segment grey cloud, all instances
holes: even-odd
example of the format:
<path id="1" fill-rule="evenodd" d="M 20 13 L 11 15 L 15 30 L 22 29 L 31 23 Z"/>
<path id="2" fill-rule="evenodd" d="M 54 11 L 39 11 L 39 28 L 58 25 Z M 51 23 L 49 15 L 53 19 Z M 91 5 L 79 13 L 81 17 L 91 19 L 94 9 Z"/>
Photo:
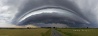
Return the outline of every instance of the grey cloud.
<path id="1" fill-rule="evenodd" d="M 66 1 L 64 0 L 60 1 L 62 0 L 46 0 L 48 1 L 44 0 L 39 0 L 41 1 L 37 0 L 39 1 L 35 0 L 28 0 L 28 2 L 24 2 L 27 4 L 23 5 L 25 7 L 21 9 L 20 10 L 20 11 L 16 17 L 18 17 L 16 18 L 20 17 L 20 15 L 25 13 L 31 10 L 39 7 L 48 5 L 55 6 L 61 6 L 65 8 L 67 8 L 74 11 L 75 13 L 76 11 L 79 15 L 82 14 L 78 12 L 80 12 L 77 6 L 73 3 L 67 0 Z M 69 4 L 70 4 L 70 5 L 69 6 Z M 75 8 L 75 9 L 74 10 L 74 8 Z"/>
<path id="2" fill-rule="evenodd" d="M 28 0 L 27 2 L 25 2 L 25 4 L 23 6 L 25 7 L 20 9 L 19 13 L 16 15 L 16 18 L 15 18 L 17 20 L 18 18 L 21 17 L 22 14 L 25 14 L 27 12 L 31 10 L 43 6 L 51 5 L 51 6 L 61 6 L 61 7 L 67 8 L 73 11 L 72 12 L 74 12 L 79 15 L 80 17 L 84 18 L 85 20 L 88 20 L 80 13 L 81 12 L 80 9 L 78 8 L 75 3 L 72 2 L 67 0 L 63 0 L 61 1 L 61 0 L 47 0 L 47 1 L 46 0 L 41 0 L 39 1 L 39 0 Z M 30 20 L 28 19 L 23 22 L 26 23 L 30 22 Z M 36 20 L 33 20 L 33 21 L 36 21 Z M 29 20 L 28 22 L 26 21 Z M 46 17 L 46 16 L 45 16 Z M 71 16 L 70 16 L 71 17 Z M 31 17 L 30 17 L 31 18 Z M 36 17 L 37 18 L 37 17 Z M 61 19 L 61 18 L 60 18 Z M 40 20 L 40 19 L 39 19 Z M 42 20 L 42 19 L 41 20 Z M 44 19 L 43 19 L 44 20 Z M 57 19 L 56 19 L 57 20 Z M 32 21 L 32 20 L 31 21 Z M 16 21 L 17 22 L 17 21 Z M 37 22 L 38 22 L 38 21 Z M 62 23 L 63 23 L 63 22 Z"/>
<path id="3" fill-rule="evenodd" d="M 10 5 L 18 8 L 17 12 L 18 10 L 18 12 L 15 16 L 13 20 L 12 19 L 13 22 L 12 23 L 14 24 L 18 22 L 16 20 L 18 19 L 24 14 L 33 9 L 37 8 L 44 6 L 49 6 L 47 5 L 54 6 L 59 6 L 70 9 L 72 11 L 70 12 L 75 12 L 77 15 L 90 22 L 91 23 L 90 26 L 92 25 L 93 26 L 97 24 L 97 21 L 98 19 L 96 18 L 97 14 L 96 14 L 98 11 L 94 11 L 93 9 L 95 9 L 98 4 L 97 5 L 96 0 L 9 0 L 5 3 L 3 4 L 8 5 Z M 29 23 L 27 22 L 28 20 L 27 18 L 25 22 L 25 23 Z M 36 19 L 36 22 L 38 17 L 35 17 L 37 18 L 33 18 Z M 78 23 L 79 25 L 78 21 L 76 27 L 78 25 L 79 27 Z M 42 19 L 44 18 L 41 18 L 38 20 Z M 31 22 L 33 20 L 32 18 Z M 73 26 L 75 26 L 74 24 Z M 81 1 L 81 2 L 80 3 L 80 1 Z M 90 5 L 89 6 L 89 4 L 90 4 Z M 43 8 L 44 8 L 45 7 L 43 7 Z M 31 12 L 30 11 L 30 13 L 31 13 Z M 70 15 L 70 17 L 71 17 L 71 16 Z M 31 20 L 31 17 L 30 18 Z M 52 17 L 51 16 L 51 18 L 52 18 Z M 29 19 L 29 21 L 30 21 L 30 20 Z"/>

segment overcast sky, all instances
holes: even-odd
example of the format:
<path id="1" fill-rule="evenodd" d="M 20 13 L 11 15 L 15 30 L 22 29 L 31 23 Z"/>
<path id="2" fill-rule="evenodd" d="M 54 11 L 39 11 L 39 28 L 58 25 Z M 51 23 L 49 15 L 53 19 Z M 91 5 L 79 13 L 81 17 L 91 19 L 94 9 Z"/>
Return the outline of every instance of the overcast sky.
<path id="1" fill-rule="evenodd" d="M 81 18 L 82 20 L 82 18 L 86 20 L 92 24 L 93 25 L 97 25 L 98 27 L 98 1 L 97 3 L 98 0 L 61 0 L 63 1 L 59 0 L 46 0 L 48 1 L 44 0 L 0 0 L 0 27 L 4 27 L 14 25 L 13 23 L 12 25 L 12 21 L 16 21 L 18 19 L 23 15 L 28 12 L 33 10 L 39 7 L 46 6 L 44 7 L 49 6 L 61 6 L 62 8 L 66 8 L 64 7 L 69 8 L 67 9 L 73 12 L 76 12 L 77 13 L 77 17 L 76 15 L 74 18 L 79 17 L 79 19 Z M 71 17 L 73 16 L 68 16 Z M 79 14 L 79 16 L 78 15 Z"/>

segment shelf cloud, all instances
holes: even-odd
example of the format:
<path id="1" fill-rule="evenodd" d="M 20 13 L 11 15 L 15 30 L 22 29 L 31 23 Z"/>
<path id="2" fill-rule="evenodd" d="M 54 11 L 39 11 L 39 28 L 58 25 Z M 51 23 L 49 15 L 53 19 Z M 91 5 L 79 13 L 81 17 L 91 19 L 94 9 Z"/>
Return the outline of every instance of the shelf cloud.
<path id="1" fill-rule="evenodd" d="M 36 23 L 40 23 L 38 24 L 42 23 L 47 24 L 52 23 L 50 24 L 54 23 L 57 24 L 55 23 L 64 24 L 65 24 L 70 27 L 97 27 L 98 23 L 98 15 L 97 17 L 98 13 L 98 9 L 97 5 L 98 7 L 98 2 L 97 2 L 98 0 L 0 0 L 0 23 L 7 23 L 5 24 L 0 24 L 1 25 L 8 25 L 8 26 L 12 24 L 15 25 L 19 26 L 24 25 L 32 24 L 32 25 Z"/>

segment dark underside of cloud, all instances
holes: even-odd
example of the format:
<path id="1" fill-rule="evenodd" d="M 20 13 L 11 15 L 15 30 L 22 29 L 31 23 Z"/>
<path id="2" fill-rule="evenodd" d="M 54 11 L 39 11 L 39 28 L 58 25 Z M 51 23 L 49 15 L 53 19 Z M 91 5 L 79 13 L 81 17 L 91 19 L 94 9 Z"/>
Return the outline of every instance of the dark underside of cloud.
<path id="1" fill-rule="evenodd" d="M 43 14 L 39 14 L 31 16 L 19 23 L 19 25 L 23 25 L 34 24 L 35 26 L 35 24 L 39 25 L 37 24 L 42 25 L 44 25 L 40 23 L 49 24 L 53 24 L 53 23 L 57 24 L 57 23 L 61 24 L 65 24 L 71 27 L 79 27 L 84 26 L 84 24 L 88 25 L 85 23 L 83 23 L 78 21 L 72 20 L 63 16 L 57 15 L 59 14 L 54 13 L 50 14 L 52 13 L 41 13 Z M 66 27 L 66 26 L 65 25 L 65 27 Z"/>

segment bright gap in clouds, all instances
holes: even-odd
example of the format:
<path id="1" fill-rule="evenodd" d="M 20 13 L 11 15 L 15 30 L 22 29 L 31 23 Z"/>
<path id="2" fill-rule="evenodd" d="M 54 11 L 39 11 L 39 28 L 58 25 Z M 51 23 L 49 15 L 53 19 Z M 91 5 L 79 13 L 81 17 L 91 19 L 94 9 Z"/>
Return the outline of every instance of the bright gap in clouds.
<path id="1" fill-rule="evenodd" d="M 5 10 L 7 10 L 11 7 L 7 6 L 4 6 L 0 9 Z"/>

